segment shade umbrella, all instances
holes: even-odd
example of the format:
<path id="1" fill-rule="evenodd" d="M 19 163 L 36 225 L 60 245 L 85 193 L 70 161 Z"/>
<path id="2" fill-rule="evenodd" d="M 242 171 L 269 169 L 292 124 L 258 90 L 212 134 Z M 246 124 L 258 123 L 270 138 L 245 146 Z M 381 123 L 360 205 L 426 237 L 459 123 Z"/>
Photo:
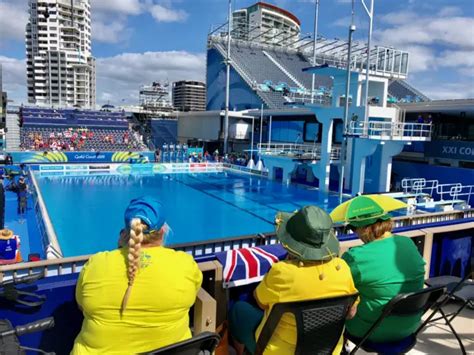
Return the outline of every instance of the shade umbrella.
<path id="1" fill-rule="evenodd" d="M 371 194 L 373 195 L 368 195 L 358 196 L 339 205 L 330 214 L 330 215 L 334 222 L 356 222 L 370 220 L 372 219 L 377 220 L 378 217 L 383 217 L 389 212 L 401 209 L 406 208 L 407 204 L 401 201 L 385 195 Z"/>

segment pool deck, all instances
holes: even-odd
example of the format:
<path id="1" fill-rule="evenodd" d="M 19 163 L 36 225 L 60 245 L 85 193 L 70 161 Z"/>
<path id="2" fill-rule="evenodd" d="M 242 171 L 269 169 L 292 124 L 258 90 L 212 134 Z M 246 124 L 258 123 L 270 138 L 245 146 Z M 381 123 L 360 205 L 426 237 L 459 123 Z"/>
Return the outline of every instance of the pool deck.
<path id="1" fill-rule="evenodd" d="M 28 261 L 28 255 L 31 253 L 38 253 L 44 259 L 44 251 L 41 245 L 38 228 L 34 212 L 33 204 L 33 200 L 30 195 L 28 198 L 28 206 L 26 214 L 20 217 L 17 212 L 17 194 L 6 190 L 5 195 L 5 228 L 12 230 L 14 234 L 20 236 L 20 250 L 23 260 L 24 261 Z"/>

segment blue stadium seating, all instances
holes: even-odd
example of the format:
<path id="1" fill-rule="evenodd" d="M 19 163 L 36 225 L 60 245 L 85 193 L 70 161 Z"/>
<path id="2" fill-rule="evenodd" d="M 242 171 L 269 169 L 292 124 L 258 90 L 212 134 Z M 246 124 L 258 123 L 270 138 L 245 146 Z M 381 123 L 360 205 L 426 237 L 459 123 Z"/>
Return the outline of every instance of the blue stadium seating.
<path id="1" fill-rule="evenodd" d="M 302 71 L 304 68 L 311 67 L 311 62 L 302 54 L 295 51 L 277 48 L 252 46 L 241 42 L 235 42 L 231 47 L 231 57 L 234 67 L 244 72 L 247 81 L 268 108 L 276 109 L 283 108 L 291 99 L 286 97 L 288 92 L 294 96 L 301 95 L 307 96 L 311 91 L 312 81 L 312 75 Z M 427 97 L 404 81 L 400 80 L 392 80 L 389 84 L 388 93 L 390 98 L 395 98 L 397 102 L 402 101 L 430 101 Z M 315 75 L 315 89 L 319 91 L 317 95 L 326 102 L 330 100 L 332 88 L 332 79 L 327 76 Z M 217 43 L 214 47 L 225 57 L 225 46 Z"/>

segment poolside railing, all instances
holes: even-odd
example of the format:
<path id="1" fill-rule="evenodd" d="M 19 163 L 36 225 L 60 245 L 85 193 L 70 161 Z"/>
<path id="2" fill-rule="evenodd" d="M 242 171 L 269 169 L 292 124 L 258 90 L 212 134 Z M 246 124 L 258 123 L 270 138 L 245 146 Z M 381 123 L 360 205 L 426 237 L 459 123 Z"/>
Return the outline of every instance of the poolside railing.
<path id="1" fill-rule="evenodd" d="M 47 259 L 51 259 L 62 258 L 63 255 L 59 244 L 55 230 L 51 221 L 44 202 L 41 191 L 38 186 L 35 175 L 30 169 L 29 175 L 33 185 L 33 192 L 35 199 L 35 213 L 41 236 Z"/>
<path id="2" fill-rule="evenodd" d="M 272 244 L 278 243 L 275 233 L 266 233 L 264 234 L 240 236 L 231 238 L 224 238 L 198 242 L 169 245 L 173 249 L 184 251 L 192 255 L 198 260 L 202 261 L 212 259 L 215 253 L 223 252 L 228 250 L 254 246 Z M 90 255 L 79 256 L 29 262 L 0 266 L 0 280 L 9 279 L 39 272 L 47 276 L 52 276 L 69 274 L 79 272 L 87 261 Z M 418 230 L 432 224 L 453 223 L 473 222 L 474 216 L 474 209 L 451 211 L 398 217 L 394 218 L 395 231 L 400 228 L 414 230 Z M 346 226 L 339 224 L 334 226 L 337 235 L 344 240 L 357 239 L 354 235 L 347 234 L 348 232 Z"/>

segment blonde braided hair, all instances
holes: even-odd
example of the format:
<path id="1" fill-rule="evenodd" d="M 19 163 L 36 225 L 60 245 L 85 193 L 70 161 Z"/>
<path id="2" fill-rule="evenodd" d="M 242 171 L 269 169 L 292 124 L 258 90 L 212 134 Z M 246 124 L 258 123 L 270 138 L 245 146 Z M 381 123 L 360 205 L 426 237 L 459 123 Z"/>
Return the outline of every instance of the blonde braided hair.
<path id="1" fill-rule="evenodd" d="M 166 223 L 160 230 L 154 231 L 150 231 L 150 233 L 144 233 L 149 227 L 138 218 L 131 219 L 129 229 L 123 229 L 120 233 L 119 242 L 118 244 L 119 248 L 128 246 L 127 263 L 128 286 L 123 298 L 121 308 L 121 314 L 125 311 L 131 292 L 132 287 L 134 283 L 137 272 L 140 267 L 140 261 L 142 245 L 146 245 L 151 243 L 155 243 L 158 241 L 162 241 L 163 236 L 167 227 Z"/>
<path id="2" fill-rule="evenodd" d="M 132 287 L 135 280 L 136 274 L 140 266 L 140 256 L 141 246 L 144 238 L 143 231 L 146 225 L 142 224 L 141 220 L 137 218 L 133 218 L 130 224 L 130 228 L 128 242 L 128 254 L 127 258 L 128 264 L 127 272 L 128 276 L 128 286 L 122 301 L 121 310 L 121 314 L 125 311 L 131 292 Z"/>

